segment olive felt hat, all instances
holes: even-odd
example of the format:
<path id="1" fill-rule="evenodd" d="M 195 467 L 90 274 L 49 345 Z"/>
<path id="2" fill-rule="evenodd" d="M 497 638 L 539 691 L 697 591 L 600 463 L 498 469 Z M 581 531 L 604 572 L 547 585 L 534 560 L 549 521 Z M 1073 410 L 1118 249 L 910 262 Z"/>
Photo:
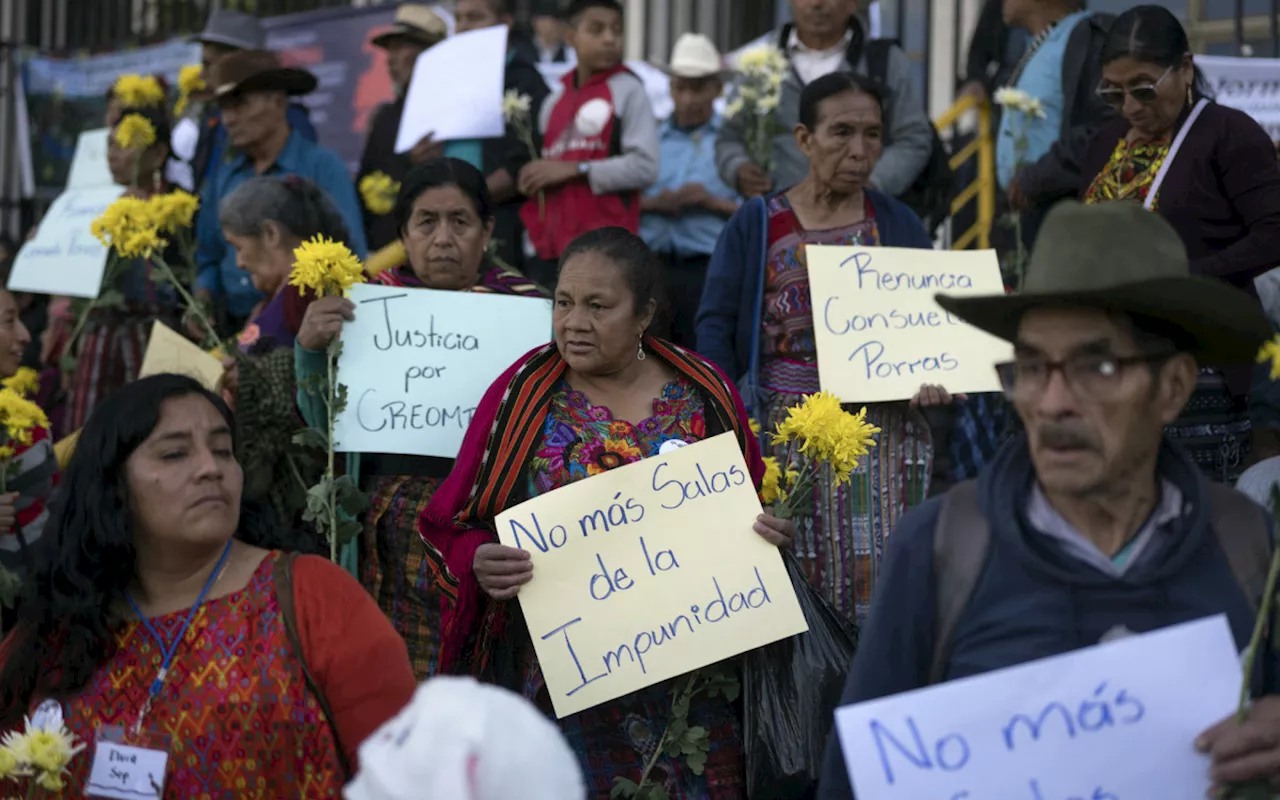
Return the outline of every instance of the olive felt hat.
<path id="1" fill-rule="evenodd" d="M 1185 335 L 1178 338 L 1201 364 L 1218 366 L 1252 363 L 1262 342 L 1271 337 L 1271 328 L 1258 299 L 1220 279 L 1191 275 L 1188 254 L 1177 232 L 1159 215 L 1129 201 L 1090 206 L 1069 200 L 1056 206 L 1048 215 L 1040 232 L 1019 293 L 982 296 L 935 296 L 940 306 L 976 327 L 1007 341 L 1015 341 L 1023 313 L 1038 308 L 1097 308 L 1154 320 Z"/>

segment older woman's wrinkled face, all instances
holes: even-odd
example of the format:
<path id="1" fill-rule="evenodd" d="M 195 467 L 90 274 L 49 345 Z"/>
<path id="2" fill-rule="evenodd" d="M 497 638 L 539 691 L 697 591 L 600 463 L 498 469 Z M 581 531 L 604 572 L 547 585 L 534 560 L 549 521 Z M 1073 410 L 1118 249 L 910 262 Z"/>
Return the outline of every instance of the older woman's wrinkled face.
<path id="1" fill-rule="evenodd" d="M 267 220 L 263 225 L 263 234 L 256 236 L 241 236 L 224 229 L 223 234 L 225 240 L 235 248 L 237 267 L 249 273 L 254 288 L 270 297 L 284 284 L 292 268 L 293 250 L 298 244 L 296 237 L 289 238 L 282 235 L 278 226 Z"/>
<path id="2" fill-rule="evenodd" d="M 469 290 L 476 284 L 493 229 L 493 220 L 481 218 L 473 200 L 456 186 L 450 185 L 427 189 L 414 202 L 401 237 L 413 272 L 426 287 L 444 290 Z"/>
<path id="3" fill-rule="evenodd" d="M 233 536 L 238 526 L 244 473 L 235 458 L 231 429 L 219 411 L 203 396 L 191 395 L 165 400 L 158 423 L 150 435 L 130 456 L 124 465 L 137 545 L 212 545 L 224 542 Z"/>
<path id="4" fill-rule="evenodd" d="M 818 184 L 837 194 L 850 194 L 865 187 L 883 150 L 883 125 L 880 104 L 871 96 L 863 92 L 847 91 L 830 97 L 819 103 L 815 129 L 810 130 L 799 124 L 795 132 L 797 143 L 810 162 L 810 169 Z"/>
<path id="5" fill-rule="evenodd" d="M 636 301 L 622 269 L 598 252 L 585 252 L 572 257 L 562 266 L 554 297 L 553 327 L 558 350 L 571 369 L 583 375 L 611 375 L 619 373 L 636 362 L 641 339 L 653 318 L 657 305 L 651 300 L 637 312 Z"/>
<path id="6" fill-rule="evenodd" d="M 1123 320 L 1099 310 L 1034 310 L 1023 316 L 1015 345 L 1012 387 L 1006 378 L 1006 390 L 1026 428 L 1031 456 L 1040 485 L 1048 492 L 1076 496 L 1104 494 L 1112 487 L 1125 485 L 1130 476 L 1150 460 L 1161 445 L 1164 427 L 1178 417 L 1194 389 L 1196 373 L 1194 360 L 1186 354 L 1157 359 L 1137 345 L 1131 329 Z"/>
<path id="7" fill-rule="evenodd" d="M 1179 67 L 1171 68 L 1123 57 L 1104 65 L 1098 94 L 1121 113 L 1141 137 L 1148 140 L 1155 140 L 1171 134 L 1187 103 L 1188 89 L 1194 84 L 1194 67 L 1192 58 L 1188 53 Z"/>
<path id="8" fill-rule="evenodd" d="M 9 291 L 0 289 L 0 378 L 7 378 L 13 376 L 21 365 L 24 353 L 31 340 L 31 335 L 20 318 L 20 311 L 14 295 Z"/>

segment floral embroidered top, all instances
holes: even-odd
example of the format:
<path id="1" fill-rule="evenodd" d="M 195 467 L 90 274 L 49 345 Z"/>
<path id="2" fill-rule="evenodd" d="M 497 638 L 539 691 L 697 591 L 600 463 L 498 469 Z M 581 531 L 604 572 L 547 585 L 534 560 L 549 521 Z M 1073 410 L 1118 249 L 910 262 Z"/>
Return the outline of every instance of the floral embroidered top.
<path id="1" fill-rule="evenodd" d="M 592 405 L 585 395 L 561 380 L 552 394 L 541 441 L 527 463 L 529 496 L 536 496 L 574 482 L 658 454 L 663 444 L 676 439 L 690 444 L 706 438 L 704 401 L 694 385 L 682 377 L 667 383 L 653 403 L 653 415 L 636 424 L 616 419 L 607 407 Z M 560 728 L 582 764 L 589 798 L 610 797 L 616 776 L 638 780 L 671 712 L 671 683 L 664 682 L 559 720 Z M 694 774 L 683 758 L 660 757 L 650 774 L 672 800 L 745 800 L 744 762 L 736 708 L 722 700 L 697 696 L 689 708 L 689 724 L 706 728 L 711 749 L 701 774 Z M 523 674 L 523 694 L 535 703 L 543 693 L 544 680 L 530 644 Z"/>
<path id="2" fill-rule="evenodd" d="M 1084 201 L 1087 205 L 1126 199 L 1145 202 L 1150 188 L 1164 161 L 1170 146 L 1169 142 L 1130 145 L 1122 137 L 1118 142 L 1105 168 L 1097 174 L 1084 194 Z M 1152 210 L 1158 206 L 1158 198 Z"/>
<path id="3" fill-rule="evenodd" d="M 705 438 L 705 422 L 702 402 L 694 386 L 683 379 L 677 379 L 668 383 L 653 404 L 653 415 L 637 424 L 614 420 L 611 410 L 602 406 L 593 406 L 583 393 L 573 390 L 562 380 L 552 397 L 544 429 L 543 443 L 536 451 L 529 464 L 529 496 L 536 496 L 584 478 L 655 455 L 666 441 L 677 439 L 690 444 Z"/>

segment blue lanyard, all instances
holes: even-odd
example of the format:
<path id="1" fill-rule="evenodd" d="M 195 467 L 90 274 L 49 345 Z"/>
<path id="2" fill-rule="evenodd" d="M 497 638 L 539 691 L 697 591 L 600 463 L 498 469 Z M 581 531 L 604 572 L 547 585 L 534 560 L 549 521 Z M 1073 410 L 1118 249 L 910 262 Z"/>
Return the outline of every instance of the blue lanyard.
<path id="1" fill-rule="evenodd" d="M 188 629 L 206 596 L 218 577 L 231 549 L 232 540 L 229 540 L 219 560 L 210 574 L 195 603 L 191 608 L 177 636 L 168 645 L 160 632 L 142 612 L 130 594 L 126 592 L 126 599 L 143 624 L 160 645 L 162 657 L 162 665 L 149 690 L 149 697 L 144 710 L 139 716 L 139 724 L 152 700 L 157 697 L 162 688 L 178 646 L 183 640 Z"/>

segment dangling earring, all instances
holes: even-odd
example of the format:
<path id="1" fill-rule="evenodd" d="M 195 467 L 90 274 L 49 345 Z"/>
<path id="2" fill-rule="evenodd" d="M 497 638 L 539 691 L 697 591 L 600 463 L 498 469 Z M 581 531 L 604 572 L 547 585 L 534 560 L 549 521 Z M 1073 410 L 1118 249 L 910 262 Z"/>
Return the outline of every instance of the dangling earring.
<path id="1" fill-rule="evenodd" d="M 1194 105 L 1194 98 L 1193 87 L 1189 84 L 1187 88 L 1187 105 L 1190 106 Z"/>
<path id="2" fill-rule="evenodd" d="M 638 342 L 637 359 L 639 361 L 644 361 L 647 357 L 644 349 L 642 341 Z"/>
<path id="3" fill-rule="evenodd" d="M 162 186 L 162 171 L 157 167 L 153 172 L 153 193 L 160 193 Z"/>

